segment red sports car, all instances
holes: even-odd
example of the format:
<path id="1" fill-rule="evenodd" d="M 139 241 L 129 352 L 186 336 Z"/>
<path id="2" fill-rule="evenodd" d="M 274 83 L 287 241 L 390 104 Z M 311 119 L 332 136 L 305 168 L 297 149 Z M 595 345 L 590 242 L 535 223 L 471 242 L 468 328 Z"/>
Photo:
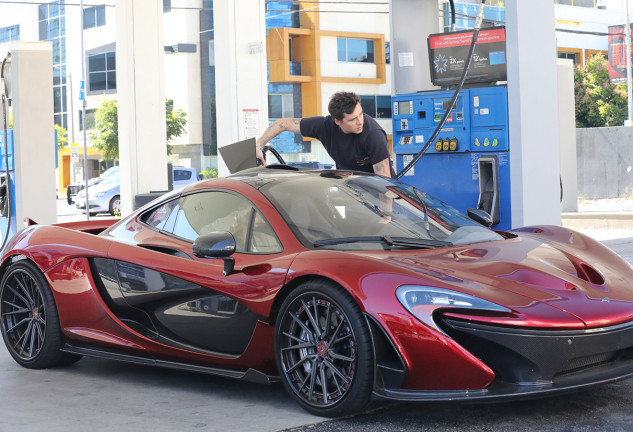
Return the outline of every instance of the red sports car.
<path id="1" fill-rule="evenodd" d="M 26 368 L 43 368 L 75 362 L 84 355 L 220 375 L 264 383 L 280 381 L 301 406 L 317 415 L 338 416 L 363 410 L 372 397 L 410 401 L 490 399 L 539 396 L 580 389 L 633 375 L 633 269 L 617 255 L 590 238 L 558 226 L 541 226 L 496 233 L 411 186 L 378 176 L 334 170 L 315 171 L 271 166 L 244 171 L 230 177 L 200 182 L 167 194 L 120 221 L 97 221 L 26 227 L 11 240 L 1 260 L 0 310 L 2 335 L 12 357 Z"/>

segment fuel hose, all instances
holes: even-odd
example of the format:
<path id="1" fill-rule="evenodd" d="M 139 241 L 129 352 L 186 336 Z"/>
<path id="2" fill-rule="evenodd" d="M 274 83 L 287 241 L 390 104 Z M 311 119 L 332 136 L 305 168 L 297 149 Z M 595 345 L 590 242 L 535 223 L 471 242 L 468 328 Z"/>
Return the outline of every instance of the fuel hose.
<path id="1" fill-rule="evenodd" d="M 449 105 L 436 129 L 420 151 L 409 164 L 408 164 L 396 175 L 396 179 L 400 179 L 404 175 L 416 164 L 428 149 L 443 127 L 452 110 L 456 100 L 462 88 L 466 78 L 470 64 L 472 60 L 476 43 L 483 18 L 485 0 L 481 0 L 474 26 L 472 39 L 469 51 L 460 80 Z"/>

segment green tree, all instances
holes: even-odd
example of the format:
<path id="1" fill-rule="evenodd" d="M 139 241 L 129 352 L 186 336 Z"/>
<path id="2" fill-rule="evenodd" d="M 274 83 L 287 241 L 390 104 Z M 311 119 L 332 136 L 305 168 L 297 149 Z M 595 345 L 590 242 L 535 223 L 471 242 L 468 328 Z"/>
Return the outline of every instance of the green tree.
<path id="1" fill-rule="evenodd" d="M 61 126 L 55 123 L 54 127 L 57 132 L 58 146 L 58 148 L 62 148 L 66 146 L 68 142 L 68 137 L 67 130 Z"/>
<path id="2" fill-rule="evenodd" d="M 576 124 L 577 128 L 592 127 L 621 126 L 628 117 L 627 96 L 627 88 L 625 84 L 612 85 L 609 80 L 608 61 L 602 56 L 594 56 L 585 66 L 576 68 L 574 75 L 575 85 Z"/>
<path id="3" fill-rule="evenodd" d="M 92 143 L 92 147 L 101 152 L 104 159 L 117 159 L 119 154 L 118 139 L 118 106 L 116 101 L 105 101 L 95 113 L 95 124 L 96 130 L 90 133 L 90 138 Z M 186 113 L 181 109 L 174 109 L 172 99 L 166 99 L 166 130 L 167 154 L 171 154 L 172 147 L 169 143 L 175 138 L 181 136 L 185 133 L 185 127 L 187 123 Z"/>

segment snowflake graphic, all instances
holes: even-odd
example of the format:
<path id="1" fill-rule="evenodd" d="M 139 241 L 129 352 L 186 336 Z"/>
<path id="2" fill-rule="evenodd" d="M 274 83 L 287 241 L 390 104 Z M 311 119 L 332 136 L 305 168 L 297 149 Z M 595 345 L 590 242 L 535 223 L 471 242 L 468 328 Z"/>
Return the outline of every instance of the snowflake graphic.
<path id="1" fill-rule="evenodd" d="M 435 59 L 434 61 L 434 65 L 436 70 L 436 72 L 446 72 L 447 68 L 447 60 L 445 56 L 441 54 L 438 54 Z"/>

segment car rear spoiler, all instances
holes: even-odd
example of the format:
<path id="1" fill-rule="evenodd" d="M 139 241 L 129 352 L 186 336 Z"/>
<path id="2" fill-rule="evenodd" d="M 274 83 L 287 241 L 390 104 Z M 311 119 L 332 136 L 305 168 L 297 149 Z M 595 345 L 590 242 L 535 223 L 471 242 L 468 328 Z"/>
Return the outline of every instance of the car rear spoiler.
<path id="1" fill-rule="evenodd" d="M 65 228 L 92 234 L 98 234 L 120 220 L 121 219 L 96 219 L 98 220 L 68 222 L 55 224 L 53 226 Z M 38 223 L 32 219 L 28 217 L 24 219 L 24 224 L 26 227 L 34 225 L 38 225 Z"/>

